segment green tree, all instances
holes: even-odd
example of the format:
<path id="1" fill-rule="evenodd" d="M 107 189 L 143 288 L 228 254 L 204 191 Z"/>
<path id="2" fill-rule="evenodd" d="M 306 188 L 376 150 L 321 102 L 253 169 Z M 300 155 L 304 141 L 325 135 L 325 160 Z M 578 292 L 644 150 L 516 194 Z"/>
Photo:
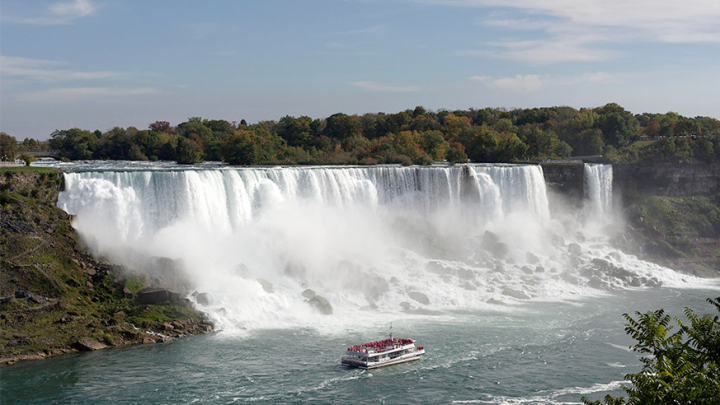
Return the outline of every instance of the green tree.
<path id="1" fill-rule="evenodd" d="M 227 138 L 223 144 L 222 151 L 223 161 L 233 165 L 251 165 L 259 163 L 258 142 L 257 137 L 252 131 L 246 130 L 236 130 L 233 135 Z"/>
<path id="2" fill-rule="evenodd" d="M 627 323 L 624 331 L 638 343 L 631 349 L 648 357 L 641 358 L 643 367 L 640 373 L 625 375 L 633 386 L 623 388 L 628 395 L 627 404 L 720 404 L 720 326 L 719 317 L 708 314 L 700 316 L 690 309 L 686 307 L 684 312 L 689 324 L 675 318 L 678 328 L 673 333 L 672 318 L 662 310 L 645 313 L 636 312 L 636 318 L 624 313 Z M 615 398 L 608 396 L 602 401 L 590 401 L 586 398 L 582 398 L 583 403 L 590 405 L 618 405 L 626 403 L 624 398 Z M 720 313 L 720 297 L 706 300 Z"/>
<path id="3" fill-rule="evenodd" d="M 32 162 L 36 161 L 36 157 L 27 153 L 24 152 L 20 154 L 19 158 L 25 162 L 25 166 L 30 166 Z"/>
<path id="4" fill-rule="evenodd" d="M 180 138 L 177 149 L 177 163 L 182 164 L 193 164 L 203 162 L 203 152 L 202 141 L 196 134 L 192 134 L 189 138 Z"/>
<path id="5" fill-rule="evenodd" d="M 11 136 L 4 132 L 0 132 L 0 161 L 14 161 L 18 150 L 18 145 L 17 141 L 15 137 Z"/>

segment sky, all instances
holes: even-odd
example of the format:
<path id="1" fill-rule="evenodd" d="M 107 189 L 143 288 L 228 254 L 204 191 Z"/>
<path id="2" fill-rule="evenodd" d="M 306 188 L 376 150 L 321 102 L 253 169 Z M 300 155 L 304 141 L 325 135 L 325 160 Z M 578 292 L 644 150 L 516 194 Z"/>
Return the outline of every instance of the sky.
<path id="1" fill-rule="evenodd" d="M 140 0 L 1 0 L 0 5 L 0 130 L 18 138 L 47 139 L 54 130 L 73 128 L 106 131 L 116 126 L 146 129 L 150 122 L 168 121 L 175 126 L 191 117 L 253 122 L 279 119 L 286 115 L 325 118 L 333 114 L 393 113 L 422 106 L 429 110 L 501 107 L 509 109 L 550 106 L 597 107 L 614 101 L 634 113 L 674 111 L 685 116 L 720 116 L 720 0 L 439 0 Z"/>

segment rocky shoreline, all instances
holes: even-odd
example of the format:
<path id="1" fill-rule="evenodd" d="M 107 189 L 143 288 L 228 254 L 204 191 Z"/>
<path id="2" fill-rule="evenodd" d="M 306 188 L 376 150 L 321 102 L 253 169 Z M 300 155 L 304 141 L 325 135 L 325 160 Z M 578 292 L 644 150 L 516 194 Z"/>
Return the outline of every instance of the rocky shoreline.
<path id="1" fill-rule="evenodd" d="M 154 344 L 212 331 L 214 325 L 186 299 L 180 293 L 163 288 L 161 281 L 148 279 L 89 254 L 71 225 L 71 217 L 55 206 L 63 177 L 60 171 L 49 169 L 23 170 L 7 169 L 0 172 L 0 364 L 12 364 L 19 361 L 42 359 L 62 354 L 138 344 Z"/>

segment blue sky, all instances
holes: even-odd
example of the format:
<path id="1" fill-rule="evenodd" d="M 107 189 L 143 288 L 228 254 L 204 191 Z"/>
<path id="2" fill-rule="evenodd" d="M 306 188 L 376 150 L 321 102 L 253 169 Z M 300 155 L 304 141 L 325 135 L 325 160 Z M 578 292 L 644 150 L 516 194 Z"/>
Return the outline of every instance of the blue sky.
<path id="1" fill-rule="evenodd" d="M 674 111 L 687 116 L 720 116 L 720 0 L 285 0 L 227 1 L 155 0 L 3 0 L 0 6 L 0 130 L 21 139 L 28 137 L 46 139 L 53 130 L 75 127 L 105 131 L 115 126 L 146 128 L 151 121 L 164 120 L 176 125 L 191 116 L 240 121 L 276 120 L 286 115 L 324 118 L 334 113 L 396 112 L 420 105 L 432 110 L 494 107 L 517 108 L 563 105 L 594 108 L 615 101 L 634 113 Z"/>

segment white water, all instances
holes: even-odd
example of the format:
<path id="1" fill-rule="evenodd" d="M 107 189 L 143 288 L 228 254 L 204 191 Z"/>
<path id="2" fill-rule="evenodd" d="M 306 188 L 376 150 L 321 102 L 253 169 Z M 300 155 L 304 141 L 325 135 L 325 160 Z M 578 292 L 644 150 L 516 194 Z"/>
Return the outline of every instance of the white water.
<path id="1" fill-rule="evenodd" d="M 266 168 L 162 171 L 98 171 L 67 173 L 58 205 L 75 216 L 74 226 L 96 252 L 168 283 L 175 282 L 211 295 L 211 303 L 199 306 L 210 314 L 221 329 L 230 330 L 309 325 L 331 330 L 352 323 L 382 323 L 402 310 L 415 317 L 434 311 L 477 309 L 511 310 L 513 306 L 534 301 L 576 300 L 618 289 L 660 283 L 677 287 L 693 287 L 698 280 L 627 255 L 612 247 L 607 236 L 596 230 L 598 221 L 608 224 L 612 182 L 607 183 L 607 168 L 592 166 L 586 169 L 587 194 L 595 216 L 578 221 L 574 215 L 551 214 L 541 167 L 532 165 L 477 165 L 452 167 Z M 308 287 L 327 299 L 334 309 L 334 315 L 319 315 L 301 294 Z"/>
<path id="2" fill-rule="evenodd" d="M 597 220 L 601 220 L 611 214 L 613 207 L 612 190 L 613 174 L 612 165 L 608 164 L 584 164 L 584 182 L 585 186 L 584 193 L 589 205 L 590 210 L 589 214 Z"/>

